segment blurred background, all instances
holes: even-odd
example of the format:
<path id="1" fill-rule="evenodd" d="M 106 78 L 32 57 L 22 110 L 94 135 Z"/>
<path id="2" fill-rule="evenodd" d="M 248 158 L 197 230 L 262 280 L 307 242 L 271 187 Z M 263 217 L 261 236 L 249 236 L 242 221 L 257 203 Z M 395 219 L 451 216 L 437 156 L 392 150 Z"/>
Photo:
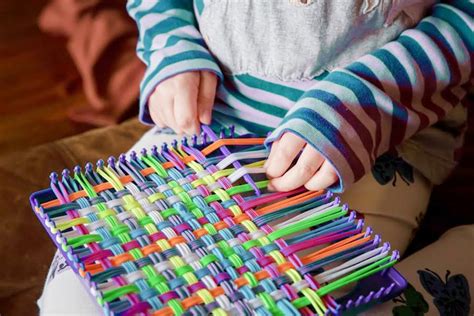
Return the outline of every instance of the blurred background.
<path id="1" fill-rule="evenodd" d="M 47 187 L 49 172 L 118 154 L 131 146 L 146 129 L 136 121 L 138 86 L 145 67 L 135 56 L 136 32 L 135 24 L 126 14 L 124 1 L 76 0 L 33 0 L 29 1 L 0 1 L 0 259 L 0 315 L 29 315 L 37 313 L 36 301 L 39 296 L 54 251 L 53 246 L 37 221 L 28 203 L 28 194 Z M 435 240 L 450 227 L 474 222 L 474 145 L 473 116 L 471 112 L 469 130 L 466 137 L 466 144 L 460 165 L 448 181 L 434 190 L 428 212 L 408 253 L 415 251 Z"/>

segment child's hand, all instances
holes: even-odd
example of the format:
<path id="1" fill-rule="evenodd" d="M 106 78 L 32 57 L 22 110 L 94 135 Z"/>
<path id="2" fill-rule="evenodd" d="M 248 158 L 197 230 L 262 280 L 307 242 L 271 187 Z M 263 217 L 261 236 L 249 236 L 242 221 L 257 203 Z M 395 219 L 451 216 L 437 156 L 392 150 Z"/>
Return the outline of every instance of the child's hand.
<path id="1" fill-rule="evenodd" d="M 176 75 L 162 82 L 158 85 L 150 96 L 149 101 L 149 109 L 150 115 L 155 124 L 161 127 L 170 127 L 178 134 L 192 134 L 200 132 L 200 122 L 204 124 L 210 124 L 217 83 L 217 78 L 215 74 L 207 71 L 199 71 L 195 72 L 188 72 Z"/>
<path id="2" fill-rule="evenodd" d="M 267 175 L 271 180 L 268 188 L 279 191 L 289 191 L 295 189 L 304 185 L 308 190 L 316 191 L 327 188 L 338 181 L 337 173 L 329 161 L 325 160 L 323 156 L 303 139 L 291 133 L 285 133 L 279 140 L 274 142 L 268 159 L 264 166 L 267 168 Z M 289 168 L 293 161 L 303 148 L 303 150 L 295 165 L 290 170 Z"/>

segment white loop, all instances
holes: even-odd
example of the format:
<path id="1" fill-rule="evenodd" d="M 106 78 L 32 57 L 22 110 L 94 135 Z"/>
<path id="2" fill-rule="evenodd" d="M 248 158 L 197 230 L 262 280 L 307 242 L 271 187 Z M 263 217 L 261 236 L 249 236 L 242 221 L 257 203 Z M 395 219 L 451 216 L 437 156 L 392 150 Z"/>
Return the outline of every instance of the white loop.
<path id="1" fill-rule="evenodd" d="M 148 196 L 149 195 L 144 192 L 140 191 L 137 192 L 132 195 L 134 196 L 137 201 L 142 200 L 147 199 Z"/>
<path id="2" fill-rule="evenodd" d="M 84 217 L 92 213 L 95 213 L 96 211 L 96 210 L 95 206 L 90 206 L 77 210 L 81 217 Z"/>
<path id="3" fill-rule="evenodd" d="M 89 232 L 93 232 L 98 230 L 100 228 L 104 227 L 106 225 L 104 221 L 101 219 L 98 220 L 85 225 L 89 231 Z"/>
<path id="4" fill-rule="evenodd" d="M 258 298 L 254 298 L 248 301 L 248 302 L 252 307 L 255 310 L 262 306 L 262 303 L 260 299 Z"/>
<path id="5" fill-rule="evenodd" d="M 160 222 L 164 221 L 163 217 L 161 215 L 158 211 L 153 211 L 149 213 L 148 212 L 148 216 L 150 216 L 155 224 Z"/>
<path id="6" fill-rule="evenodd" d="M 233 247 L 237 247 L 236 246 L 241 244 L 241 241 L 239 239 L 235 238 L 232 239 L 228 240 L 227 239 L 227 244 L 228 242 L 229 246 L 233 248 Z"/>
<path id="7" fill-rule="evenodd" d="M 168 184 L 164 183 L 166 184 L 163 184 L 159 186 L 158 186 L 157 190 L 158 188 L 158 191 L 162 193 L 166 191 L 171 189 L 171 188 Z"/>
<path id="8" fill-rule="evenodd" d="M 217 182 L 215 182 L 207 186 L 208 191 L 213 192 L 214 190 L 222 188 L 221 184 Z"/>
<path id="9" fill-rule="evenodd" d="M 199 260 L 199 256 L 194 253 L 189 253 L 191 254 L 187 254 L 184 258 L 185 262 L 188 264 L 192 264 L 194 262 L 198 262 Z"/>
<path id="10" fill-rule="evenodd" d="M 196 173 L 196 175 L 197 177 L 201 179 L 209 175 L 209 172 L 206 170 L 202 170 Z"/>
<path id="11" fill-rule="evenodd" d="M 189 183 L 188 179 L 184 178 L 181 178 L 177 180 L 178 184 L 182 185 L 181 186 L 186 184 Z"/>
<path id="12" fill-rule="evenodd" d="M 230 180 L 232 184 L 247 174 L 262 174 L 266 172 L 266 169 L 262 167 L 258 168 L 252 168 L 242 167 L 233 172 L 232 174 L 228 176 L 229 182 Z"/>
<path id="13" fill-rule="evenodd" d="M 128 212 L 120 212 L 116 214 L 117 218 L 122 222 L 132 217 L 132 215 Z"/>
<path id="14" fill-rule="evenodd" d="M 171 270 L 172 268 L 172 266 L 169 261 L 165 261 L 155 264 L 154 266 L 157 271 L 157 272 L 162 273 L 167 270 Z"/>
<path id="15" fill-rule="evenodd" d="M 220 169 L 224 169 L 236 161 L 240 159 L 252 159 L 265 158 L 267 157 L 269 153 L 265 150 L 258 150 L 260 151 L 255 151 L 243 152 L 233 153 L 228 156 L 220 161 L 216 166 L 216 167 Z"/>
<path id="16" fill-rule="evenodd" d="M 254 231 L 247 234 L 250 235 L 251 239 L 252 239 L 256 240 L 261 238 L 262 237 L 266 236 L 266 234 L 260 230 L 256 230 L 258 231 Z"/>
<path id="17" fill-rule="evenodd" d="M 196 196 L 200 196 L 202 194 L 198 191 L 200 190 L 194 189 L 192 190 L 191 190 L 187 192 L 188 194 L 191 198 Z"/>
<path id="18" fill-rule="evenodd" d="M 166 199 L 168 203 L 170 206 L 181 201 L 180 197 L 179 197 L 175 195 L 171 196 L 166 198 Z"/>
<path id="19" fill-rule="evenodd" d="M 140 279 L 144 279 L 144 275 L 142 271 L 138 270 L 136 271 L 134 271 L 125 275 L 126 280 L 127 278 L 128 283 L 132 284 L 133 283 Z"/>
<path id="20" fill-rule="evenodd" d="M 270 294 L 275 301 L 281 300 L 281 299 L 285 298 L 285 294 L 280 290 L 276 290 L 270 293 Z"/>
<path id="21" fill-rule="evenodd" d="M 301 292 L 303 289 L 308 288 L 308 284 L 306 280 L 302 279 L 304 280 L 301 280 L 292 284 L 293 287 L 295 288 L 296 292 Z"/>

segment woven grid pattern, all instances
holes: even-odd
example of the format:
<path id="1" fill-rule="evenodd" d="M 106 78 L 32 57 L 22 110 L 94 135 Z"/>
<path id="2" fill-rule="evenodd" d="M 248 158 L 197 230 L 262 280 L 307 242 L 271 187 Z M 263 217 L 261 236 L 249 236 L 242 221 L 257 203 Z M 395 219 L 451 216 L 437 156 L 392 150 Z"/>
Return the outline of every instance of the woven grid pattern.
<path id="1" fill-rule="evenodd" d="M 285 193 L 266 192 L 267 180 L 255 181 L 264 171 L 262 167 L 267 154 L 260 138 L 218 138 L 208 129 L 202 144 L 184 142 L 142 153 L 98 162 L 96 169 L 89 163 L 83 171 L 77 166 L 72 176 L 66 169 L 59 180 L 56 174 L 51 175 L 51 189 L 56 198 L 36 204 L 35 210 L 72 267 L 81 277 L 106 313 L 112 314 L 197 315 L 257 314 L 262 315 L 281 314 L 296 315 L 337 313 L 341 308 L 333 291 L 388 268 L 395 263 L 397 255 L 368 229 L 364 229 L 363 222 L 328 193 L 297 190 Z M 390 293 L 391 285 L 370 293 L 371 297 Z M 211 144 L 205 137 L 211 137 Z"/>

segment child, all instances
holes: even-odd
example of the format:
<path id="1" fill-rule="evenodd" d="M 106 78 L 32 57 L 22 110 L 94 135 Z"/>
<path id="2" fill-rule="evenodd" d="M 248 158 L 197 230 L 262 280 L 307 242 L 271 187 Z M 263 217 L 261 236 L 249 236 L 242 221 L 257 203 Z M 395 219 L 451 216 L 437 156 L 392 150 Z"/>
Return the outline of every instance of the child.
<path id="1" fill-rule="evenodd" d="M 148 67 L 141 86 L 140 117 L 144 123 L 170 128 L 178 134 L 199 133 L 199 124 L 211 124 L 213 129 L 235 124 L 237 133 L 269 134 L 266 142 L 272 149 L 266 165 L 273 189 L 285 191 L 304 186 L 310 190 L 328 189 L 338 193 L 343 192 L 342 199 L 354 208 L 363 212 L 367 222 L 397 249 L 404 252 L 426 209 L 432 186 L 443 181 L 456 164 L 456 153 L 461 145 L 466 118 L 465 102 L 468 86 L 472 84 L 473 42 L 473 5 L 467 1 L 453 1 L 449 4 L 435 4 L 430 0 L 352 0 L 283 0 L 242 1 L 214 0 L 178 0 L 144 1 L 137 0 L 128 2 L 127 9 L 140 30 L 137 52 Z M 162 141 L 162 133 L 153 128 L 136 147 Z M 412 29 L 425 14 L 427 8 L 432 8 L 430 15 Z"/>

